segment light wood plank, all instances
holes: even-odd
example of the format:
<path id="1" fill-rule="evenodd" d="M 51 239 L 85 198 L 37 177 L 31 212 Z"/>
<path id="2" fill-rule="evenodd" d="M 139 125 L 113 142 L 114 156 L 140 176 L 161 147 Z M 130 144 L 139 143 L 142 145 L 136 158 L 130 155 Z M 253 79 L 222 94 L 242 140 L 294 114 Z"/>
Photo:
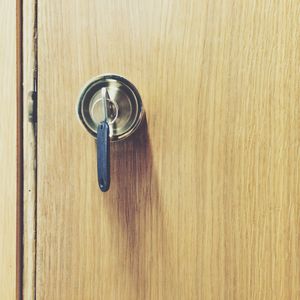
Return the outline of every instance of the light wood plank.
<path id="1" fill-rule="evenodd" d="M 0 4 L 1 17 L 0 20 L 0 66 L 1 70 L 0 91 L 0 194 L 0 276 L 0 298 L 7 300 L 16 299 L 18 286 L 17 283 L 18 278 L 17 273 L 18 268 L 17 263 L 18 256 L 17 251 L 17 74 L 17 53 L 16 49 L 17 33 L 17 1 L 2 0 Z"/>
<path id="2" fill-rule="evenodd" d="M 24 299 L 35 299 L 35 276 L 36 256 L 35 252 L 36 242 L 36 125 L 35 120 L 29 118 L 30 110 L 32 113 L 34 109 L 34 98 L 36 98 L 36 87 L 35 85 L 37 73 L 37 62 L 36 55 L 37 51 L 36 10 L 37 0 L 23 0 L 23 7 L 23 84 L 24 104 L 23 117 L 24 149 L 24 177 L 23 226 L 23 243 L 24 247 L 23 254 L 24 259 L 23 266 L 23 285 L 22 290 Z"/>
<path id="3" fill-rule="evenodd" d="M 180 0 L 129 1 L 39 0 L 39 95 L 37 245 L 37 299 L 274 299 L 299 299 L 300 279 L 299 215 L 300 211 L 300 138 L 299 70 L 300 56 L 300 8 L 296 1 L 228 0 Z M 97 187 L 95 142 L 81 127 L 76 118 L 74 108 L 80 88 L 93 76 L 108 72 L 118 73 L 133 81 L 141 92 L 149 124 L 132 140 L 112 146 L 112 186 L 108 194 L 102 194 Z"/>

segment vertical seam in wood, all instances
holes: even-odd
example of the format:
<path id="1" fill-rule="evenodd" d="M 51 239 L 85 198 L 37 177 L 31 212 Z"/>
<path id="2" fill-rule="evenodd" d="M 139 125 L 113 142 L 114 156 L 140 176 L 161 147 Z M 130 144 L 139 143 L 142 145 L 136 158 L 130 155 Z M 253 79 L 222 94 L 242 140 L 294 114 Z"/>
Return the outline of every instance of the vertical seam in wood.
<path id="1" fill-rule="evenodd" d="M 34 80 L 35 102 L 35 118 L 33 122 L 36 122 L 34 127 L 35 131 L 35 136 L 34 134 L 35 140 L 35 195 L 35 212 L 34 217 L 35 239 L 34 268 L 35 266 L 34 273 L 34 299 L 36 299 L 36 277 L 37 269 L 36 271 L 37 266 L 36 262 L 37 236 L 37 173 L 38 169 L 37 162 L 37 132 L 38 124 L 37 126 L 38 116 L 38 0 L 35 0 L 34 5 Z"/>

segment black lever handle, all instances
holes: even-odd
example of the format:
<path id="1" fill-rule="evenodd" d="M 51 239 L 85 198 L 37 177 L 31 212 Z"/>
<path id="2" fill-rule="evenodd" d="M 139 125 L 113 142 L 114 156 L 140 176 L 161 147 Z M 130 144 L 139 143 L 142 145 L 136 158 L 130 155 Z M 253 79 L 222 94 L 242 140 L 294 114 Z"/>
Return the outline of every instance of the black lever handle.
<path id="1" fill-rule="evenodd" d="M 97 130 L 97 163 L 98 179 L 98 183 L 100 188 L 102 192 L 107 192 L 110 186 L 110 145 L 109 130 L 109 126 L 107 122 L 103 121 L 98 125 Z"/>

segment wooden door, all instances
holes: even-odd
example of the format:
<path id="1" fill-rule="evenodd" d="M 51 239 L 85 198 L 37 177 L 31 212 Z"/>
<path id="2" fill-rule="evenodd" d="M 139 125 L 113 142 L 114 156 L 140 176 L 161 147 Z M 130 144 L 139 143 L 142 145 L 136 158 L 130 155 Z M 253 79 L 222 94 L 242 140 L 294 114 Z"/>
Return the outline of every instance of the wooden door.
<path id="1" fill-rule="evenodd" d="M 237 0 L 176 0 L 132 1 L 38 0 L 38 155 L 36 299 L 300 299 L 300 293 L 300 201 L 300 97 L 299 75 L 300 51 L 299 32 L 300 8 L 296 1 Z M 112 181 L 110 191 L 102 194 L 97 185 L 95 140 L 80 126 L 74 110 L 81 87 L 93 77 L 106 72 L 123 75 L 135 84 L 141 94 L 148 120 L 132 139 L 111 145 L 111 163 Z"/>

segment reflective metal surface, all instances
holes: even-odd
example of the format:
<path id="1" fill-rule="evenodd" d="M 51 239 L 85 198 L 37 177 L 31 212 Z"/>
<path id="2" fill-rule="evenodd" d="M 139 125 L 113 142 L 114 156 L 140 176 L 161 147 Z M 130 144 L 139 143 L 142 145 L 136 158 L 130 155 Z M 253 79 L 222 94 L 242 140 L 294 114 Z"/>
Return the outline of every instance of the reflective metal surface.
<path id="1" fill-rule="evenodd" d="M 140 95 L 134 85 L 122 76 L 111 74 L 106 74 L 95 78 L 84 87 L 80 95 L 77 107 L 77 113 L 81 122 L 88 131 L 96 138 L 97 134 L 97 127 L 99 123 L 105 119 L 108 121 L 110 132 L 110 141 L 116 141 L 126 138 L 134 132 L 142 121 L 143 113 L 143 109 Z"/>

